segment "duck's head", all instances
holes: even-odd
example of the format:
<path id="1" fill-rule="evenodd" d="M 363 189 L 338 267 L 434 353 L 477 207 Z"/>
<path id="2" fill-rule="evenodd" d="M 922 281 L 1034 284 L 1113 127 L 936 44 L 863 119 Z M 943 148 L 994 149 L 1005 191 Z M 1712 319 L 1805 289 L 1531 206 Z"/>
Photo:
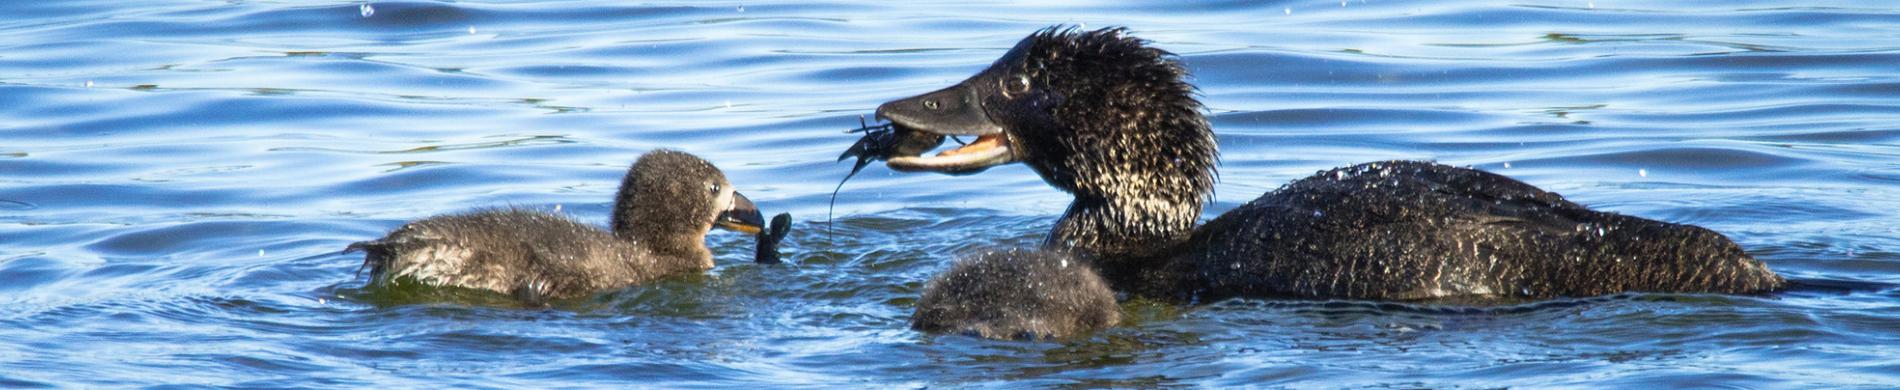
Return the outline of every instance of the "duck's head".
<path id="1" fill-rule="evenodd" d="M 736 191 L 720 170 L 705 160 L 684 152 L 661 149 L 646 153 L 632 165 L 623 181 L 616 198 L 611 225 L 615 236 L 651 245 L 702 248 L 704 238 L 714 227 L 756 235 L 764 228 L 762 215 L 751 201 Z"/>
<path id="2" fill-rule="evenodd" d="M 1147 41 L 1126 35 L 1121 27 L 1081 32 L 1075 28 L 1051 27 L 1027 36 L 985 70 L 953 86 L 925 94 L 883 103 L 876 112 L 908 140 L 941 140 L 941 136 L 976 136 L 975 142 L 927 157 L 920 148 L 898 149 L 886 162 L 895 170 L 966 174 L 1009 163 L 1025 162 L 1051 184 L 1080 197 L 1114 198 L 1134 196 L 1149 201 L 1199 203 L 1212 192 L 1217 147 L 1193 86 L 1185 81 L 1187 72 L 1171 53 L 1147 46 Z"/>

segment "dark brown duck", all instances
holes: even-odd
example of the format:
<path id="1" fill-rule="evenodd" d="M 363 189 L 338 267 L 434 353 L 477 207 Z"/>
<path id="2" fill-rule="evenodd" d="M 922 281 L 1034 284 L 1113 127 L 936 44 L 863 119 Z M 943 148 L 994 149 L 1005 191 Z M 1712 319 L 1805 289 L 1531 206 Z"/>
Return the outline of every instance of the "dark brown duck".
<path id="1" fill-rule="evenodd" d="M 1030 35 L 983 71 L 950 88 L 882 104 L 877 115 L 892 124 L 887 140 L 939 142 L 944 135 L 977 136 L 970 144 L 926 158 L 916 147 L 853 147 L 897 170 L 966 174 L 1021 161 L 1074 199 L 1042 246 L 1087 260 L 1119 291 L 1175 300 L 1202 301 L 1238 296 L 1263 296 L 1395 300 L 1491 297 L 1525 299 L 1590 296 L 1632 291 L 1665 292 L 1753 293 L 1781 289 L 1786 282 L 1723 235 L 1703 228 L 1592 210 L 1522 182 L 1492 173 L 1428 162 L 1388 161 L 1340 168 L 1295 181 L 1197 227 L 1197 219 L 1214 186 L 1217 144 L 1183 67 L 1173 55 L 1115 29 L 1082 31 L 1053 27 Z"/>
<path id="2" fill-rule="evenodd" d="M 413 282 L 428 285 L 486 290 L 512 295 L 527 303 L 584 296 L 600 291 L 644 283 L 669 275 L 703 271 L 713 267 L 712 255 L 703 242 L 713 227 L 760 234 L 762 218 L 755 206 L 733 188 L 718 168 L 694 155 L 672 150 L 656 150 L 643 155 L 630 168 L 615 197 L 609 232 L 560 215 L 517 209 L 492 209 L 427 218 L 403 225 L 381 239 L 354 243 L 347 250 L 362 250 L 374 284 Z M 774 244 L 783 234 L 766 235 Z"/>

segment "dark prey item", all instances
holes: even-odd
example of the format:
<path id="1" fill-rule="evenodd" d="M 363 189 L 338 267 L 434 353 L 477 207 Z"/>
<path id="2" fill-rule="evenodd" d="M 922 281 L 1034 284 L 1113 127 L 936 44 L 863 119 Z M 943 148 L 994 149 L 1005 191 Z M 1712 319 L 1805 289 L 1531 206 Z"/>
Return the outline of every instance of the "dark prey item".
<path id="1" fill-rule="evenodd" d="M 789 232 L 791 220 L 789 213 L 779 213 L 770 222 L 769 228 L 762 230 L 759 234 L 756 249 L 756 257 L 755 262 L 761 264 L 781 264 L 778 246 Z"/>
<path id="2" fill-rule="evenodd" d="M 834 189 L 828 206 L 827 225 L 827 237 L 831 235 L 831 211 L 835 206 L 836 197 L 843 184 L 853 177 L 873 161 L 886 160 L 895 155 L 919 155 L 942 144 L 945 136 L 898 127 L 889 123 L 874 125 L 867 124 L 861 115 L 859 128 L 848 130 L 847 133 L 864 133 L 860 139 L 839 156 L 838 161 L 843 161 L 852 157 L 857 158 L 851 170 Z"/>

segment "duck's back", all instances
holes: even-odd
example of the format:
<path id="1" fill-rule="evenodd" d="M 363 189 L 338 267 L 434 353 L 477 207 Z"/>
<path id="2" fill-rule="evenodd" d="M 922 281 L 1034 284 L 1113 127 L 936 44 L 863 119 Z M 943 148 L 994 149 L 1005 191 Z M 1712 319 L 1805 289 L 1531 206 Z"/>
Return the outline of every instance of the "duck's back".
<path id="1" fill-rule="evenodd" d="M 1416 299 L 1479 296 L 1537 298 L 1602 295 L 1628 291 L 1750 293 L 1780 288 L 1784 281 L 1724 236 L 1703 228 L 1594 211 L 1516 180 L 1486 172 L 1425 162 L 1389 161 L 1335 169 L 1290 184 L 1219 217 L 1198 230 L 1191 244 L 1210 296 L 1281 296 L 1383 299 Z"/>
<path id="2" fill-rule="evenodd" d="M 639 283 L 664 275 L 653 257 L 633 243 L 617 239 L 609 233 L 562 216 L 522 210 L 499 209 L 433 217 L 409 223 L 395 230 L 383 239 L 352 244 L 349 248 L 367 251 L 365 266 L 370 268 L 374 284 L 408 280 L 432 286 L 447 286 L 487 290 L 514 295 L 526 301 L 539 301 L 584 295 L 597 290 Z"/>

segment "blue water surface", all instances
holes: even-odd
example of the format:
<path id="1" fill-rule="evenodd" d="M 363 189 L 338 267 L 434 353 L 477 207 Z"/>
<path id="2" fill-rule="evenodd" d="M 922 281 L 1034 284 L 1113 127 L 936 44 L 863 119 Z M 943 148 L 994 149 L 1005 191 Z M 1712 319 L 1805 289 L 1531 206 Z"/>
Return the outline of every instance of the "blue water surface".
<path id="1" fill-rule="evenodd" d="M 965 1 L 901 4 L 880 1 L 815 3 L 164 1 L 0 1 L 0 387 L 82 387 L 175 384 L 250 387 L 518 387 L 814 385 L 854 387 L 1180 386 L 1401 387 L 1900 387 L 1900 266 L 1900 4 L 1877 1 L 1377 1 L 1066 2 L 1048 5 Z M 875 165 L 843 187 L 831 235 L 824 228 L 830 191 L 850 166 L 833 161 L 855 138 L 845 133 L 880 102 L 940 88 L 981 69 L 1029 32 L 1054 24 L 1123 26 L 1182 57 L 1207 104 L 1222 147 L 1221 182 L 1209 217 L 1317 170 L 1378 159 L 1429 159 L 1503 173 L 1600 209 L 1713 228 L 1790 278 L 1847 286 L 1759 296 L 1640 294 L 1488 307 L 1346 301 L 1234 300 L 1187 308 L 1130 301 L 1125 324 L 1091 338 L 1056 342 L 1005 342 L 915 333 L 905 326 L 923 281 L 963 253 L 1035 245 L 1069 200 L 1020 165 L 964 177 L 895 173 Z M 750 238 L 716 234 L 717 269 L 542 310 L 446 300 L 393 301 L 362 294 L 361 255 L 338 253 L 349 242 L 377 237 L 406 220 L 490 205 L 556 210 L 599 224 L 626 165 L 646 150 L 678 148 L 714 161 L 765 210 L 797 215 L 787 266 L 750 265 Z"/>

